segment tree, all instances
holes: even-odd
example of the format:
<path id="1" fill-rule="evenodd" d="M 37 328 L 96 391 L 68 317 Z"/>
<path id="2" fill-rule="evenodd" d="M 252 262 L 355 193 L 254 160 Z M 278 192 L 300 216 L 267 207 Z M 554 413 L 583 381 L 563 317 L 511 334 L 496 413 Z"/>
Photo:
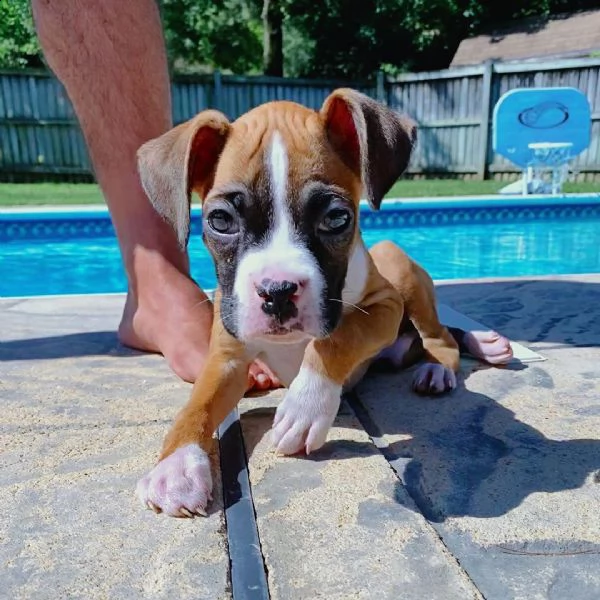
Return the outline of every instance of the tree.
<path id="1" fill-rule="evenodd" d="M 245 73 L 260 72 L 261 67 L 262 33 L 259 0 L 163 0 L 161 4 L 163 21 L 168 52 L 171 64 L 178 71 L 223 69 L 241 74 Z"/>
<path id="2" fill-rule="evenodd" d="M 461 40 L 508 21 L 533 16 L 543 16 L 599 7 L 597 0 L 442 0 L 269 0 L 160 0 L 170 63 L 175 71 L 209 71 L 217 68 L 241 74 L 262 72 L 278 75 L 350 78 L 354 79 L 370 77 L 379 69 L 392 73 L 404 70 L 427 70 L 447 67 Z M 0 67 L 39 67 L 43 64 L 31 18 L 29 0 L 0 0 Z"/>
<path id="3" fill-rule="evenodd" d="M 29 0 L 0 0 L 0 68 L 9 68 L 39 67 L 43 65 L 31 14 Z"/>
<path id="4" fill-rule="evenodd" d="M 292 47 L 305 49 L 301 56 L 292 55 L 285 59 L 290 60 L 289 69 L 295 75 L 361 78 L 371 76 L 378 68 L 390 72 L 406 70 L 429 70 L 447 68 L 460 42 L 469 35 L 475 35 L 503 23 L 532 16 L 543 16 L 586 9 L 599 8 L 597 0 L 442 0 L 322 0 L 316 3 L 309 0 L 286 0 L 284 28 L 284 36 L 290 32 L 293 38 Z M 304 47 L 301 40 L 308 42 Z"/>
<path id="5" fill-rule="evenodd" d="M 364 0 L 357 2 L 346 0 L 326 0 L 316 3 L 311 0 L 288 0 L 286 4 L 286 26 L 293 30 L 296 35 L 311 42 L 302 62 L 290 65 L 294 75 L 302 76 L 360 78 L 372 75 L 386 63 L 405 66 L 410 55 L 412 45 L 404 19 L 405 3 L 400 0 Z"/>
<path id="6" fill-rule="evenodd" d="M 283 13 L 280 0 L 264 0 L 262 13 L 263 33 L 263 71 L 265 75 L 279 76 L 283 76 L 284 72 L 283 45 Z"/>

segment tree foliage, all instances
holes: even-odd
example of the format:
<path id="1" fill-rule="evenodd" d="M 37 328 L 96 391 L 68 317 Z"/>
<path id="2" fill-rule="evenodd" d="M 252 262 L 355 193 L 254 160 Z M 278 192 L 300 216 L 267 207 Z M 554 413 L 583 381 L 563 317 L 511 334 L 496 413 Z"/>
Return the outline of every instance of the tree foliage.
<path id="1" fill-rule="evenodd" d="M 38 67 L 42 65 L 38 44 L 34 29 L 28 0 L 0 0 L 0 68 L 11 68 Z"/>
<path id="2" fill-rule="evenodd" d="M 311 40 L 311 44 L 304 55 L 304 61 L 289 65 L 294 75 L 362 78 L 372 74 L 384 64 L 403 65 L 411 51 L 412 41 L 404 20 L 404 9 L 402 0 L 362 0 L 358 2 L 343 0 L 323 0 L 318 4 L 310 0 L 288 0 L 286 7 L 287 23 L 301 39 Z"/>
<path id="3" fill-rule="evenodd" d="M 448 66 L 461 40 L 512 20 L 535 16 L 545 17 L 555 14 L 599 7 L 598 0 L 364 0 L 357 2 L 350 0 L 322 0 L 318 3 L 308 0 L 286 0 L 287 25 L 302 39 L 311 40 L 303 59 L 290 66 L 296 75 L 351 77 L 355 78 L 369 76 L 379 69 L 392 73 L 404 70 L 430 70 L 444 68 Z"/>
<path id="4" fill-rule="evenodd" d="M 261 0 L 163 0 L 161 4 L 166 41 L 171 62 L 177 70 L 196 70 L 203 68 L 228 70 L 236 73 L 246 73 L 259 72 L 262 65 L 262 37 Z"/>
<path id="5" fill-rule="evenodd" d="M 320 0 L 160 0 L 170 62 L 175 71 L 209 71 L 216 68 L 236 73 L 280 72 L 283 58 L 285 75 L 292 76 L 341 77 L 354 79 L 372 76 L 378 69 L 393 73 L 404 70 L 427 70 L 447 67 L 460 41 L 469 35 L 474 35 L 511 20 L 534 16 L 543 16 L 598 7 L 598 0 Z M 32 22 L 28 0 L 0 0 L 0 67 L 41 66 L 42 62 Z M 278 18 L 283 22 L 283 56 L 279 56 L 281 40 Z M 272 32 L 264 38 L 268 41 L 263 65 L 263 30 Z M 273 23 L 262 19 L 265 14 L 276 14 Z"/>

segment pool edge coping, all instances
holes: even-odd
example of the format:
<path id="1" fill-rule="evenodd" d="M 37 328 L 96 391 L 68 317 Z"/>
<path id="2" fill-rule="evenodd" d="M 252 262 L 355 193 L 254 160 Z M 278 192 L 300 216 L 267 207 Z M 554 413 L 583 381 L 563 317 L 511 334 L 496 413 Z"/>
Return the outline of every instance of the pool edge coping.
<path id="1" fill-rule="evenodd" d="M 600 204 L 600 193 L 589 192 L 585 193 L 561 194 L 556 196 L 548 195 L 505 195 L 495 194 L 491 195 L 443 196 L 430 198 L 416 197 L 398 198 L 400 197 L 385 198 L 379 212 L 383 212 L 395 210 L 459 208 L 473 207 L 534 206 L 542 204 L 548 206 L 577 204 L 582 200 L 592 204 Z M 105 204 L 75 205 L 52 205 L 0 207 L 0 219 L 10 219 L 10 217 L 18 217 L 46 215 L 53 217 L 63 217 L 77 213 L 81 216 L 96 216 L 109 217 L 109 211 Z M 198 216 L 202 208 L 198 203 L 191 205 L 192 216 Z M 368 209 L 370 204 L 364 199 L 360 201 L 360 208 Z"/>

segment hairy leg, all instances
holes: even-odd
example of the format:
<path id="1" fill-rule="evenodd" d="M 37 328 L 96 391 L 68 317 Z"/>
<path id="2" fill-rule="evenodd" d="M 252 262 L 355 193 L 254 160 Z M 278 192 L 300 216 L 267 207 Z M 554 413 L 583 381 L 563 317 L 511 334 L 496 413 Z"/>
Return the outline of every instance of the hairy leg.
<path id="1" fill-rule="evenodd" d="M 187 253 L 179 247 L 173 231 L 154 211 L 142 190 L 137 173 L 136 152 L 142 143 L 160 135 L 171 127 L 170 85 L 160 16 L 155 0 L 104 0 L 100 2 L 69 0 L 32 0 L 34 19 L 46 60 L 65 87 L 75 109 L 84 134 L 97 179 L 106 199 L 116 231 L 128 280 L 128 294 L 118 336 L 124 344 L 143 350 L 162 353 L 176 373 L 185 380 L 193 381 L 198 375 L 206 357 L 212 321 L 212 305 L 206 296 L 190 278 Z M 262 389 L 275 383 L 268 372 L 254 366 L 248 383 Z"/>

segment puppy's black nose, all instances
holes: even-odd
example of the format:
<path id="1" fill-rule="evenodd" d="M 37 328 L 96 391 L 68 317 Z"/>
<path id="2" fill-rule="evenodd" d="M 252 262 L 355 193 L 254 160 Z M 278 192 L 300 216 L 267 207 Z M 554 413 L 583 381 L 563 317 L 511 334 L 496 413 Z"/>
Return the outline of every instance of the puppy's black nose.
<path id="1" fill-rule="evenodd" d="M 276 281 L 265 279 L 256 288 L 257 293 L 263 300 L 261 308 L 265 314 L 275 317 L 281 324 L 292 318 L 297 316 L 298 310 L 293 300 L 294 295 L 298 292 L 298 284 L 286 280 L 282 281 Z"/>

